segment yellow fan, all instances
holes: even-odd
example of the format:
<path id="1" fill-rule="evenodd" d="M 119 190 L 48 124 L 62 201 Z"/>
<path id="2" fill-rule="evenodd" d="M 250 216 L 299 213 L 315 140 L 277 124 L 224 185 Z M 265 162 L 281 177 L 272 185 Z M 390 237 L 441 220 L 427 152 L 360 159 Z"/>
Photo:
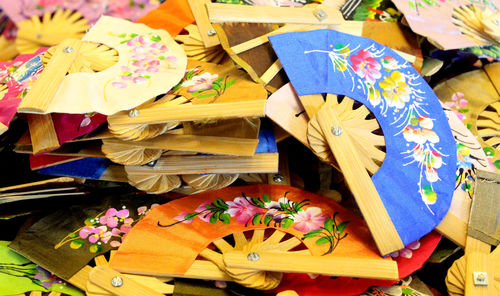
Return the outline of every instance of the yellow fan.
<path id="1" fill-rule="evenodd" d="M 16 24 L 18 28 L 17 37 L 15 43 L 19 53 L 24 54 L 33 53 L 41 47 L 52 46 L 57 45 L 65 39 L 72 38 L 78 39 L 82 38 L 85 33 L 89 28 L 89 25 L 87 21 L 79 12 L 68 10 L 58 10 L 54 13 L 46 12 L 42 17 L 34 16 L 30 19 L 21 21 Z"/>

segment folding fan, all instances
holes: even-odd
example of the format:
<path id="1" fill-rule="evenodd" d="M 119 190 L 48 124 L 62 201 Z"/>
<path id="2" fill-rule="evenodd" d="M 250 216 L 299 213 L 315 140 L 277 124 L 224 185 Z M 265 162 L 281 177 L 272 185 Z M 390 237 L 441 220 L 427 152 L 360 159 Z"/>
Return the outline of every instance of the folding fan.
<path id="1" fill-rule="evenodd" d="M 166 92 L 182 78 L 186 65 L 186 57 L 179 45 L 163 30 L 153 30 L 141 24 L 136 24 L 123 20 L 104 16 L 97 22 L 81 40 L 69 39 L 60 44 L 46 68 L 20 105 L 19 111 L 25 112 L 48 113 L 52 112 L 71 113 L 82 113 L 97 112 L 105 115 L 109 115 L 122 110 L 128 110 L 145 102 L 158 95 Z M 84 50 L 86 46 L 97 45 L 101 43 L 117 51 L 118 55 L 117 63 L 103 71 L 96 73 L 81 73 L 65 74 L 73 67 L 86 69 L 85 63 L 92 63 L 86 59 Z"/>
<path id="2" fill-rule="evenodd" d="M 381 258 L 377 253 L 363 222 L 330 200 L 288 186 L 259 185 L 244 187 L 232 187 L 178 199 L 154 209 L 128 233 L 127 238 L 110 261 L 110 267 L 120 272 L 160 276 L 186 276 L 192 278 L 210 278 L 209 270 L 216 266 L 233 280 L 245 286 L 260 289 L 270 289 L 279 285 L 283 272 L 312 272 L 333 275 L 394 279 L 398 277 L 396 263 L 388 258 Z M 195 260 L 199 255 L 206 260 Z"/>
<path id="3" fill-rule="evenodd" d="M 182 79 L 177 80 L 175 85 L 166 97 L 160 100 L 143 105 L 126 112 L 120 112 L 108 118 L 108 123 L 111 131 L 118 137 L 132 140 L 149 138 L 158 134 L 147 135 L 151 129 L 161 128 L 161 126 L 179 122 L 184 122 L 206 120 L 253 117 L 259 117 L 264 116 L 265 101 L 267 97 L 267 92 L 262 86 L 251 81 L 243 71 L 235 69 L 232 65 L 220 65 L 199 61 L 189 60 L 188 67 Z M 141 129 L 145 129 L 142 133 Z"/>
<path id="4" fill-rule="evenodd" d="M 443 218 L 449 209 L 454 186 L 456 147 L 448 123 L 439 103 L 432 91 L 411 65 L 390 49 L 371 40 L 330 30 L 312 31 L 280 34 L 268 37 L 295 89 L 309 118 L 308 138 L 311 146 L 330 148 L 355 198 L 376 242 L 380 252 L 384 255 L 400 249 L 431 231 Z M 376 119 L 362 120 L 367 114 L 364 108 L 353 109 L 353 101 L 345 98 L 340 104 L 332 93 L 349 96 L 361 103 L 375 115 Z M 376 147 L 384 144 L 385 139 L 386 151 L 384 162 L 370 180 L 367 169 L 375 164 L 372 159 L 380 159 L 384 153 Z M 383 138 L 359 127 L 372 129 L 378 122 L 385 136 Z M 326 105 L 321 93 L 328 93 Z"/>
<path id="5" fill-rule="evenodd" d="M 25 80 L 24 85 L 28 84 L 32 75 L 36 75 L 42 68 L 42 64 L 41 60 L 42 54 L 45 50 L 40 50 L 35 53 L 27 55 L 20 55 L 10 62 L 2 62 L 0 65 L 1 70 L 0 95 L 1 96 L 0 103 L 0 133 L 5 132 L 8 128 L 10 122 L 17 112 L 17 108 L 20 102 L 19 96 L 23 92 L 18 90 Z"/>
<path id="6" fill-rule="evenodd" d="M 231 155 L 246 156 L 253 156 L 257 147 L 260 124 L 260 118 L 242 119 L 219 120 L 208 123 L 199 124 L 195 127 L 190 123 L 185 123 L 183 128 L 170 131 L 162 135 L 149 139 L 138 141 L 129 142 L 111 138 L 103 139 L 103 143 L 102 150 L 106 157 L 114 162 L 125 165 L 142 165 L 158 159 L 165 150 Z"/>
<path id="7" fill-rule="evenodd" d="M 330 277 L 321 275 L 313 277 L 303 274 L 285 274 L 280 286 L 274 291 L 295 290 L 300 296 L 318 296 L 337 295 L 342 296 L 359 295 L 371 286 L 388 286 L 396 283 L 395 281 L 385 280 L 379 280 L 364 278 Z M 404 279 L 422 267 L 434 251 L 440 241 L 441 236 L 433 231 L 400 252 L 393 254 L 392 258 L 397 262 L 398 268 L 399 279 Z"/>
<path id="8" fill-rule="evenodd" d="M 441 101 L 451 108 L 470 130 L 480 143 L 489 159 L 490 165 L 496 172 L 500 172 L 500 134 L 499 130 L 500 126 L 500 63 L 493 63 L 480 70 L 464 73 L 437 85 L 434 89 L 434 91 Z"/>
<path id="9" fill-rule="evenodd" d="M 164 155 L 156 161 L 151 164 L 143 166 L 125 166 L 125 169 L 129 183 L 137 188 L 146 192 L 158 194 L 174 190 L 188 195 L 208 190 L 213 190 L 225 187 L 233 183 L 238 177 L 239 173 L 273 173 L 278 171 L 278 156 L 276 143 L 271 131 L 265 130 L 259 131 L 259 144 L 251 156 L 217 155 L 189 154 L 183 151 L 178 152 L 175 156 L 175 151 L 168 151 L 174 153 L 169 156 Z M 212 145 L 208 140 L 204 145 L 209 146 Z M 182 180 L 188 187 L 182 187 Z M 204 137 L 200 137 L 202 144 Z M 240 139 L 241 142 L 246 139 Z M 194 147 L 198 146 L 194 143 Z"/>
<path id="10" fill-rule="evenodd" d="M 456 142 L 457 158 L 456 184 L 452 202 L 448 213 L 440 224 L 435 228 L 441 233 L 461 247 L 465 247 L 466 243 L 466 236 L 472 198 L 474 195 L 474 190 L 477 170 L 488 171 L 494 171 L 489 165 L 489 162 L 487 157 L 478 141 L 459 119 L 451 109 L 444 104 L 442 104 Z"/>
<path id="11" fill-rule="evenodd" d="M 473 27 L 466 25 L 468 22 L 477 23 L 478 21 L 473 11 L 466 8 L 466 11 L 459 7 L 463 5 L 474 5 L 476 10 L 490 10 L 493 12 L 498 12 L 498 1 L 471 1 L 467 0 L 459 1 L 428 1 L 414 0 L 410 1 L 402 0 L 395 0 L 394 3 L 403 14 L 414 32 L 426 37 L 439 48 L 447 50 L 482 45 L 487 45 L 496 42 Z"/>
<path id="12" fill-rule="evenodd" d="M 500 249 L 497 247 L 494 251 L 490 253 L 492 245 L 497 245 L 500 240 L 500 237 L 497 230 L 498 226 L 495 221 L 495 216 L 500 208 L 500 204 L 497 197 L 500 190 L 500 175 L 488 172 L 478 171 L 473 202 L 471 209 L 464 256 L 454 262 L 452 266 L 449 270 L 446 279 L 446 285 L 451 295 L 463 295 L 465 290 L 465 295 L 497 295 L 500 290 L 500 278 L 499 274 L 500 270 Z"/>
<path id="13" fill-rule="evenodd" d="M 60 295 L 60 293 L 75 296 L 84 296 L 82 292 L 69 285 L 56 276 L 8 248 L 7 245 L 11 242 L 5 241 L 0 241 L 0 279 L 3 283 L 0 287 L 0 294 L 5 295 L 16 295 L 33 291 L 39 291 L 39 296 L 42 292 L 51 292 L 52 295 Z M 35 292 L 30 295 L 36 296 Z"/>
<path id="14" fill-rule="evenodd" d="M 70 38 L 81 39 L 90 26 L 80 13 L 69 10 L 58 10 L 53 14 L 46 12 L 41 19 L 37 16 L 32 16 L 31 19 L 21 21 L 16 24 L 18 28 L 16 41 L 15 41 L 17 50 L 23 54 L 33 53 L 41 47 L 52 46 L 59 44 L 64 40 Z"/>
<path id="15" fill-rule="evenodd" d="M 435 229 L 460 246 L 465 246 L 466 232 L 469 216 L 472 195 L 474 188 L 476 169 L 490 170 L 487 158 L 476 139 L 449 108 L 443 105 L 444 110 L 456 141 L 457 157 L 456 186 L 449 212 Z M 308 142 L 308 135 L 307 131 L 308 119 L 297 95 L 290 84 L 287 84 L 269 97 L 267 102 L 266 115 L 277 124 L 305 145 L 312 149 L 317 148 L 314 141 Z M 371 137 L 374 137 L 373 131 L 377 131 L 381 128 L 376 121 L 365 126 L 361 124 L 357 128 L 365 133 L 372 133 Z M 323 151 L 321 156 L 330 160 L 335 161 L 320 140 L 316 142 Z M 379 167 L 379 160 L 370 166 L 370 162 L 365 159 L 367 168 L 375 172 Z M 369 112 L 364 106 L 359 106 L 358 111 L 363 111 L 357 116 L 363 119 Z M 370 156 L 375 159 L 382 151 L 372 149 Z M 343 99 L 341 105 L 352 104 L 352 100 Z M 380 137 L 381 144 L 385 145 L 385 140 Z M 337 162 L 332 162 L 333 166 L 338 167 Z M 365 148 L 370 145 L 366 144 Z"/>

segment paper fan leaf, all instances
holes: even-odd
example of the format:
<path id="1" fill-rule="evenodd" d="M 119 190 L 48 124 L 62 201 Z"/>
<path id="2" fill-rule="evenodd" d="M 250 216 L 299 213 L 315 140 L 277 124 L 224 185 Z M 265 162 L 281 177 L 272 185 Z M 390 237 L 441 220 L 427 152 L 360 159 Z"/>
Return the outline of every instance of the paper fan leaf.
<path id="1" fill-rule="evenodd" d="M 95 112 L 107 115 L 113 114 L 119 111 L 131 109 L 149 100 L 154 97 L 167 92 L 183 77 L 186 68 L 187 58 L 181 47 L 163 30 L 154 30 L 146 26 L 115 18 L 103 16 L 89 31 L 81 40 L 84 41 L 104 44 L 118 52 L 118 62 L 112 66 L 98 73 L 75 73 L 65 76 L 56 93 L 47 108 L 46 113 L 58 112 L 63 113 L 86 113 Z"/>
<path id="2" fill-rule="evenodd" d="M 454 179 L 456 167 L 456 146 L 445 115 L 438 100 L 430 88 L 411 65 L 392 50 L 370 39 L 355 36 L 327 29 L 313 31 L 289 33 L 271 36 L 269 38 L 286 72 L 299 96 L 326 93 L 344 95 L 362 103 L 374 114 L 385 135 L 386 153 L 384 163 L 371 179 L 402 241 L 406 245 L 418 239 L 435 228 L 448 212 L 454 187 Z M 433 191 L 437 197 L 432 199 Z"/>

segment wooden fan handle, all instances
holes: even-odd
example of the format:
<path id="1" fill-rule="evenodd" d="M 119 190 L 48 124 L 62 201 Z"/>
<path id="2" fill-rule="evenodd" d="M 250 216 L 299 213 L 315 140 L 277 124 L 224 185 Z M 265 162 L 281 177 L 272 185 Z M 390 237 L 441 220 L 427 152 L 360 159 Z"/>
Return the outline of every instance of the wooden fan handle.
<path id="1" fill-rule="evenodd" d="M 326 104 L 316 113 L 316 118 L 333 153 L 342 171 L 346 181 L 354 196 L 373 237 L 380 253 L 386 255 L 397 250 L 404 248 L 403 243 L 396 230 L 382 202 L 376 189 L 360 159 L 352 151 L 356 151 L 354 144 L 346 133 L 342 131 L 342 124 L 330 105 Z M 334 135 L 333 128 L 340 128 L 340 134 Z"/>
<path id="2" fill-rule="evenodd" d="M 58 46 L 52 58 L 48 63 L 44 70 L 40 75 L 33 87 L 19 105 L 18 110 L 20 112 L 25 112 L 46 113 L 49 105 L 66 75 L 72 64 L 78 56 L 79 50 L 83 43 L 82 41 L 75 39 L 67 39 Z"/>
<path id="3" fill-rule="evenodd" d="M 90 273 L 89 278 L 90 282 L 101 287 L 114 295 L 125 296 L 162 296 L 164 295 L 148 287 L 141 285 L 135 281 L 130 279 L 126 277 L 122 274 L 118 272 L 113 270 L 106 266 L 96 266 Z"/>
<path id="4" fill-rule="evenodd" d="M 362 258 L 349 258 L 330 256 L 320 256 L 302 255 L 284 252 L 268 251 L 257 252 L 259 259 L 254 261 L 248 259 L 250 253 L 243 251 L 231 251 L 223 254 L 223 261 L 225 266 L 229 268 L 239 268 L 280 272 L 303 273 L 312 273 L 335 276 L 360 277 L 373 278 L 391 280 L 398 280 L 399 278 L 396 261 L 391 260 L 370 259 Z"/>

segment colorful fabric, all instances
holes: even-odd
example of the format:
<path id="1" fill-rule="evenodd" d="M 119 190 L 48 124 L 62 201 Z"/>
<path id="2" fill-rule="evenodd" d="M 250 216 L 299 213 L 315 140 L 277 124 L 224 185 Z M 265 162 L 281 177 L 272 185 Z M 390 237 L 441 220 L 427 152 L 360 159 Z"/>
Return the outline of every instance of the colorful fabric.
<path id="1" fill-rule="evenodd" d="M 437 98 L 424 80 L 411 65 L 391 49 L 372 40 L 326 29 L 311 31 L 280 34 L 268 37 L 298 95 L 306 95 L 326 93 L 345 95 L 362 103 L 374 114 L 385 135 L 386 152 L 385 161 L 378 171 L 373 175 L 372 180 L 389 215 L 405 246 L 414 242 L 435 228 L 445 216 L 450 206 L 454 185 L 456 151 L 455 142 L 445 115 Z"/>
<path id="2" fill-rule="evenodd" d="M 74 296 L 84 296 L 83 292 L 66 283 L 59 278 L 48 271 L 33 263 L 24 257 L 11 250 L 7 247 L 10 242 L 6 241 L 0 241 L 0 284 L 0 295 L 14 295 L 21 294 L 32 291 L 41 291 L 45 292 L 52 291 Z"/>
<path id="3" fill-rule="evenodd" d="M 174 37 L 178 35 L 186 26 L 195 22 L 195 20 L 187 0 L 167 0 L 158 7 L 136 21 L 142 23 L 154 29 L 163 29 L 169 32 L 170 35 Z"/>
<path id="4" fill-rule="evenodd" d="M 77 202 L 63 209 L 58 210 L 42 218 L 28 228 L 18 233 L 15 240 L 8 246 L 12 249 L 60 277 L 67 280 L 87 264 L 93 258 L 119 246 L 127 235 L 133 225 L 143 218 L 149 211 L 160 203 L 164 202 L 164 198 L 159 196 L 153 196 L 140 193 L 129 193 L 115 188 L 111 188 L 87 195 L 84 201 Z"/>

